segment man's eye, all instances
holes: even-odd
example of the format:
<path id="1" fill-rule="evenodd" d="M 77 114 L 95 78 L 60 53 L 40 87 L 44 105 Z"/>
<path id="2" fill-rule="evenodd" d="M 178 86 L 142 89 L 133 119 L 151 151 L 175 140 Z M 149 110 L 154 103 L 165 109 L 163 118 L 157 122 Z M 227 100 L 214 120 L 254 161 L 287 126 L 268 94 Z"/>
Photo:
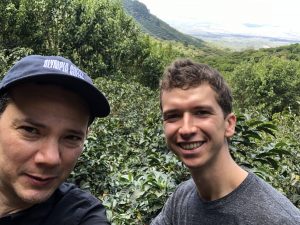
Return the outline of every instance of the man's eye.
<path id="1" fill-rule="evenodd" d="M 20 129 L 27 133 L 32 134 L 38 134 L 38 129 L 34 128 L 35 127 L 25 126 L 21 126 Z"/>
<path id="2" fill-rule="evenodd" d="M 75 141 L 80 141 L 83 139 L 81 137 L 73 135 L 70 135 L 66 137 L 68 140 Z"/>
<path id="3" fill-rule="evenodd" d="M 64 138 L 66 146 L 72 148 L 79 147 L 83 146 L 84 140 L 81 136 L 71 135 L 69 135 Z"/>
<path id="4" fill-rule="evenodd" d="M 163 118 L 164 121 L 173 121 L 179 118 L 179 115 L 177 114 L 166 114 L 168 115 L 164 115 Z"/>
<path id="5" fill-rule="evenodd" d="M 199 110 L 194 113 L 197 115 L 203 116 L 211 114 L 209 111 L 205 110 Z"/>

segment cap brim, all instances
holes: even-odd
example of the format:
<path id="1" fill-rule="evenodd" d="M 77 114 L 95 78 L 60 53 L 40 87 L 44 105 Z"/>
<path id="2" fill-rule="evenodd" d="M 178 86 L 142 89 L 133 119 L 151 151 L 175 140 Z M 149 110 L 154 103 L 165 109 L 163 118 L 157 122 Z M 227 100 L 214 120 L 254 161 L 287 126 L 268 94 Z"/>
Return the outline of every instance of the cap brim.
<path id="1" fill-rule="evenodd" d="M 84 80 L 77 77 L 68 75 L 60 74 L 56 74 L 50 73 L 52 74 L 39 74 L 27 76 L 24 76 L 9 83 L 7 86 L 1 87 L 1 89 L 6 89 L 17 84 L 21 82 L 44 82 L 56 84 L 61 85 L 73 91 L 83 98 L 88 104 L 90 108 L 93 117 L 105 117 L 109 115 L 110 111 L 110 107 L 108 102 L 105 96 L 93 85 Z"/>

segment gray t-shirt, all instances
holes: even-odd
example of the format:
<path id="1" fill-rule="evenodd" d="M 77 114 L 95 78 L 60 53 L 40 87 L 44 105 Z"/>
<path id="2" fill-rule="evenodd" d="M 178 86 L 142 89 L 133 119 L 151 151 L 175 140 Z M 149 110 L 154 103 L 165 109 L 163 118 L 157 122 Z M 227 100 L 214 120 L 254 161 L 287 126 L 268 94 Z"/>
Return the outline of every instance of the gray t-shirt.
<path id="1" fill-rule="evenodd" d="M 192 179 L 182 183 L 170 197 L 159 215 L 152 221 L 151 225 L 300 225 L 300 210 L 293 205 L 288 199 L 260 178 L 250 172 L 247 177 L 238 188 L 226 196 L 220 199 L 212 201 L 202 201 L 198 194 L 195 183 Z"/>

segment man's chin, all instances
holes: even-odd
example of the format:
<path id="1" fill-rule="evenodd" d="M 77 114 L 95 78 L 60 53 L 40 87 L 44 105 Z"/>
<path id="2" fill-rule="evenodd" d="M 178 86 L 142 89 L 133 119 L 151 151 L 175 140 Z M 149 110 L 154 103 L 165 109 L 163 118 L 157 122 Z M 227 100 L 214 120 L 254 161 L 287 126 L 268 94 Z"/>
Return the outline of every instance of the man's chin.
<path id="1" fill-rule="evenodd" d="M 23 192 L 19 194 L 20 199 L 26 204 L 28 205 L 32 205 L 41 203 L 49 199 L 55 190 L 56 189 L 53 189 L 49 190 L 28 190 Z"/>

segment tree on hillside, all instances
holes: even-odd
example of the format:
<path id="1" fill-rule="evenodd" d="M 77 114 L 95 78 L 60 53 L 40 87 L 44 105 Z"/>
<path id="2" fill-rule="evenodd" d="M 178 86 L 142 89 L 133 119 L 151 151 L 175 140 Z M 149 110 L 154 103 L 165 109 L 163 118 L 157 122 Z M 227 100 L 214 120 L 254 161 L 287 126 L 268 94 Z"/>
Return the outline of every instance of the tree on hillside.
<path id="1" fill-rule="evenodd" d="M 158 78 L 162 72 L 164 60 L 159 54 L 151 54 L 152 42 L 148 42 L 144 35 L 136 25 L 132 18 L 126 15 L 120 2 L 108 0 L 91 0 L 87 1 L 81 0 L 41 0 L 37 1 L 25 0 L 9 0 L 0 2 L 1 13 L 0 18 L 1 25 L 0 30 L 0 49 L 4 55 L 8 56 L 14 48 L 20 47 L 32 49 L 32 53 L 37 54 L 62 55 L 69 58 L 74 61 L 94 78 L 101 76 L 105 76 L 116 79 L 137 81 L 146 85 L 157 88 Z"/>
<path id="2" fill-rule="evenodd" d="M 299 115 L 300 107 L 300 97 L 299 93 L 300 87 L 300 62 L 283 59 L 276 57 L 266 57 L 256 63 L 257 62 L 252 61 L 241 63 L 232 73 L 230 81 L 233 91 L 235 100 L 239 108 L 244 109 L 256 106 L 270 115 L 278 112 L 287 111 L 291 111 Z"/>

